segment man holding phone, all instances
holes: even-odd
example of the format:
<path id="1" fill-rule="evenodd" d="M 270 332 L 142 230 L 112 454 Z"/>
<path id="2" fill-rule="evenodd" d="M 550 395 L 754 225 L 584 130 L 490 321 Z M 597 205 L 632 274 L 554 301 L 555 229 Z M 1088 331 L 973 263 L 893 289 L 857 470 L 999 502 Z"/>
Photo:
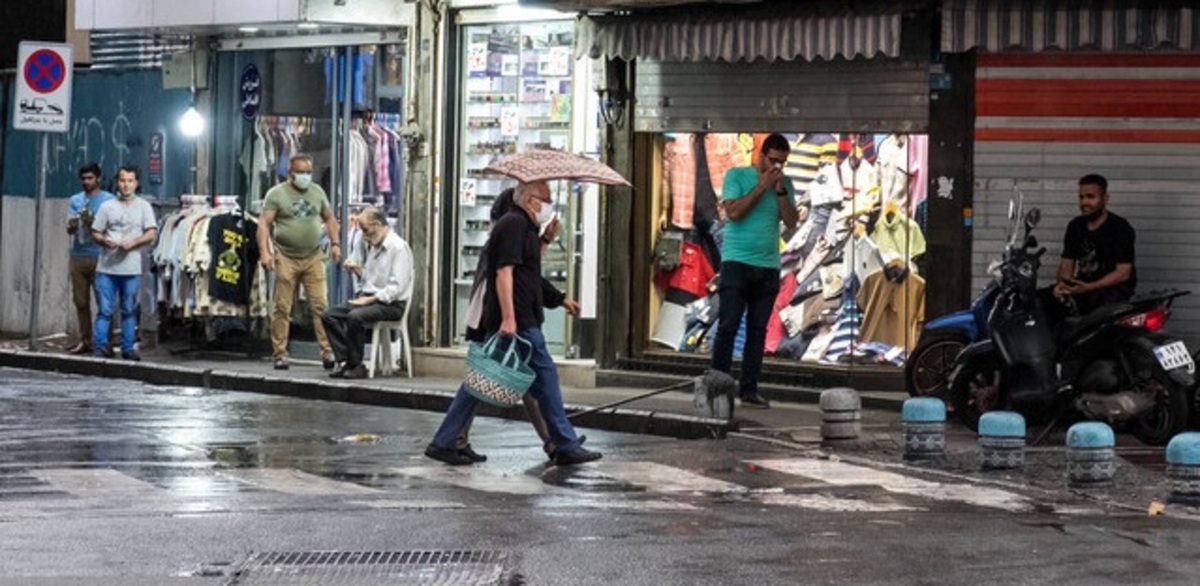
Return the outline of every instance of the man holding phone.
<path id="1" fill-rule="evenodd" d="M 798 222 L 798 211 L 795 205 L 795 189 L 791 180 L 782 174 L 791 146 L 783 135 L 771 134 L 763 143 L 755 165 L 733 168 L 726 174 L 722 191 L 722 204 L 727 218 L 721 252 L 719 320 L 716 339 L 713 348 L 712 369 L 727 373 L 731 371 L 735 337 L 746 314 L 746 336 L 739 389 L 742 404 L 769 408 L 769 401 L 760 394 L 757 387 L 764 351 L 766 329 L 780 285 L 780 220 L 791 231 Z"/>
<path id="2" fill-rule="evenodd" d="M 1108 210 L 1107 180 L 1099 174 L 1088 174 L 1079 180 L 1078 198 L 1081 215 L 1068 223 L 1054 294 L 1061 301 L 1073 300 L 1078 314 L 1086 314 L 1104 305 L 1129 299 L 1136 289 L 1137 275 L 1134 265 L 1136 232 L 1126 219 Z"/>

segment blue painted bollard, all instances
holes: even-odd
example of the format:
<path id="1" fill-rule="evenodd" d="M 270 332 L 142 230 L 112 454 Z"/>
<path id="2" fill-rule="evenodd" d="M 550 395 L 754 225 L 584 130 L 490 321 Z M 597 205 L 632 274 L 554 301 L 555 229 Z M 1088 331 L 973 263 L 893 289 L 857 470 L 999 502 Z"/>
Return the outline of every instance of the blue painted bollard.
<path id="1" fill-rule="evenodd" d="M 1166 452 L 1167 467 L 1166 472 L 1172 486 L 1171 501 L 1193 506 L 1200 506 L 1200 433 L 1194 432 L 1177 434 L 1169 443 Z"/>
<path id="2" fill-rule="evenodd" d="M 1115 437 L 1111 428 L 1106 424 L 1098 422 L 1084 422 L 1073 425 L 1067 432 L 1067 470 L 1069 483 L 1074 487 L 1081 488 L 1107 487 L 1112 485 L 1116 470 L 1114 456 Z"/>
<path id="3" fill-rule="evenodd" d="M 940 399 L 928 397 L 906 399 L 902 408 L 902 417 L 905 433 L 905 448 L 904 459 L 918 461 L 941 460 L 944 456 L 946 444 L 945 437 L 945 427 L 946 413 L 945 404 Z"/>
<path id="4" fill-rule="evenodd" d="M 822 412 L 821 437 L 825 440 L 850 440 L 857 439 L 861 433 L 861 400 L 859 394 L 852 388 L 832 388 L 822 392 L 819 401 Z"/>
<path id="5" fill-rule="evenodd" d="M 981 449 L 981 467 L 985 470 L 1005 470 L 1024 467 L 1024 455 L 1026 428 L 1025 419 L 1019 413 L 1004 411 L 996 411 L 983 414 L 979 421 L 979 445 Z"/>

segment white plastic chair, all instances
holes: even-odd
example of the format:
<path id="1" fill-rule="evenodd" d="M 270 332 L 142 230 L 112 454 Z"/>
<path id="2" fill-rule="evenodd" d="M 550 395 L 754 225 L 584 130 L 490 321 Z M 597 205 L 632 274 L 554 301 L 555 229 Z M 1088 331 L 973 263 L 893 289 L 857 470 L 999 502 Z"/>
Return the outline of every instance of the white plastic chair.
<path id="1" fill-rule="evenodd" d="M 373 325 L 371 343 L 371 358 L 367 361 L 368 378 L 374 378 L 377 371 L 384 376 L 395 372 L 396 359 L 393 354 L 392 332 L 398 332 L 406 371 L 409 378 L 413 378 L 411 346 L 407 326 L 407 318 L 411 301 L 406 303 L 402 318 L 398 321 L 385 321 L 377 322 Z"/>

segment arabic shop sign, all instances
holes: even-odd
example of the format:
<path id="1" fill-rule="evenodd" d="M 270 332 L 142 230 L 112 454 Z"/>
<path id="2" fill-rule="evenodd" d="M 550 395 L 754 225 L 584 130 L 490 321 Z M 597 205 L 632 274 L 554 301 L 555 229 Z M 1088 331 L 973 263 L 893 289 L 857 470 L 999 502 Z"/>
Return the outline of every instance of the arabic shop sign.
<path id="1" fill-rule="evenodd" d="M 258 114 L 261 98 L 261 77 L 259 71 L 252 62 L 243 69 L 240 82 L 240 97 L 241 111 L 244 118 L 248 120 L 253 119 Z"/>

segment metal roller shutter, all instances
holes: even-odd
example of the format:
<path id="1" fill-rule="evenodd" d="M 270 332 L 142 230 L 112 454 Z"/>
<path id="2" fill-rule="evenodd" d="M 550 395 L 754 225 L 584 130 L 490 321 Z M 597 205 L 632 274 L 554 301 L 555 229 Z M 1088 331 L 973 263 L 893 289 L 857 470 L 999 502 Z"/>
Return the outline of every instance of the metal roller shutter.
<path id="1" fill-rule="evenodd" d="M 808 62 L 798 61 L 756 61 L 752 63 L 637 61 L 635 89 L 634 130 L 641 132 L 679 131 L 684 132 L 820 131 L 829 132 L 925 133 L 928 127 L 929 105 L 929 64 L 900 59 L 878 58 Z"/>
<path id="2" fill-rule="evenodd" d="M 1014 183 L 1024 192 L 1026 205 L 1040 207 L 1043 213 L 1039 239 L 1049 248 L 1038 282 L 1048 284 L 1056 272 L 1066 223 L 1077 215 L 1077 180 L 1086 173 L 1100 173 L 1109 179 L 1110 208 L 1130 221 L 1137 231 L 1137 265 L 1140 291 L 1171 287 L 1194 290 L 1196 294 L 1180 299 L 1168 327 L 1195 347 L 1200 337 L 1200 197 L 1200 99 L 1200 55 L 1112 55 L 981 55 L 978 60 L 976 93 L 973 275 L 975 291 L 984 286 L 986 267 L 1002 250 L 1007 205 Z"/>

